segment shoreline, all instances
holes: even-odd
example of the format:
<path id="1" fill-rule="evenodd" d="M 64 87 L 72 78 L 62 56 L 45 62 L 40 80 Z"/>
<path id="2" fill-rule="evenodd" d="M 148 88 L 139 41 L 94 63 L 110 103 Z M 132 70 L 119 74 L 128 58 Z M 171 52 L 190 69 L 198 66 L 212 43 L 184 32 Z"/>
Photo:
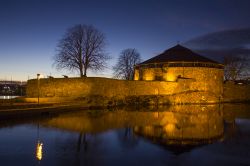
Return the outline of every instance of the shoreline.
<path id="1" fill-rule="evenodd" d="M 113 105 L 105 104 L 100 101 L 100 103 L 97 102 L 93 103 L 83 102 L 79 101 L 57 102 L 44 102 L 39 104 L 34 102 L 25 102 L 25 98 L 15 98 L 17 99 L 4 100 L 0 100 L 0 120 L 13 119 L 42 116 L 47 116 L 54 115 L 66 112 L 70 112 L 82 110 L 106 109 L 115 109 L 115 108 L 127 106 L 133 108 L 152 108 L 156 109 L 164 106 L 193 105 L 207 106 L 208 105 L 215 105 L 220 104 L 218 105 L 231 104 L 249 104 L 249 102 L 241 101 L 228 102 L 228 101 L 217 103 L 193 103 L 171 104 L 164 104 L 162 103 L 145 105 L 136 103 L 123 104 L 119 105 Z"/>
<path id="2" fill-rule="evenodd" d="M 64 104 L 60 103 L 62 104 L 27 104 L 25 108 L 17 108 L 17 105 L 10 106 L 8 109 L 3 109 L 3 108 L 0 104 L 0 120 L 9 119 L 13 119 L 24 118 L 40 116 L 48 116 L 66 112 L 69 112 L 81 110 L 101 109 L 103 109 L 103 107 L 90 107 L 79 104 Z M 28 107 L 28 106 L 32 106 L 33 107 Z"/>

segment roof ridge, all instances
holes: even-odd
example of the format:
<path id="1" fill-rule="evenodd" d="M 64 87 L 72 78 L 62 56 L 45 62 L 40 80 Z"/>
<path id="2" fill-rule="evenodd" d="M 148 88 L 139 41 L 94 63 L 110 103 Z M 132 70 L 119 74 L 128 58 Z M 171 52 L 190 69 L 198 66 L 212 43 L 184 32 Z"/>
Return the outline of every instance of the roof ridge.
<path id="1" fill-rule="evenodd" d="M 190 49 L 183 46 L 179 44 L 176 45 L 166 50 L 160 54 L 153 57 L 139 64 L 157 63 L 168 62 L 176 62 L 180 61 L 189 62 L 206 62 L 219 64 L 219 63 L 215 61 L 201 55 L 195 52 Z"/>

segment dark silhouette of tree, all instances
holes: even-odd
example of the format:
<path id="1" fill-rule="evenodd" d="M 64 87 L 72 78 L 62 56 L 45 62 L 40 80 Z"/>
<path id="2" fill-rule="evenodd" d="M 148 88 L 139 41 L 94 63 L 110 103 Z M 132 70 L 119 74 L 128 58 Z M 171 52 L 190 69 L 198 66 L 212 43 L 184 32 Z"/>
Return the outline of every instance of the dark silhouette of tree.
<path id="1" fill-rule="evenodd" d="M 139 53 L 136 49 L 132 49 L 130 48 L 122 51 L 119 56 L 118 61 L 114 67 L 113 68 L 114 72 L 114 76 L 115 78 L 119 78 L 128 80 L 132 80 L 133 79 L 134 67 L 137 64 L 141 62 L 141 58 Z"/>
<path id="2" fill-rule="evenodd" d="M 90 69 L 96 71 L 102 70 L 106 65 L 106 61 L 111 58 L 106 54 L 104 50 L 106 41 L 103 33 L 102 33 L 92 26 L 79 24 L 69 28 L 64 36 L 59 42 L 57 46 L 57 53 L 54 57 L 54 64 L 58 70 L 67 69 L 72 71 L 76 70 L 80 72 L 80 77 L 87 76 L 87 70 Z"/>
<path id="3" fill-rule="evenodd" d="M 224 62 L 225 66 L 224 71 L 224 75 L 226 82 L 227 80 L 231 80 L 233 81 L 247 78 L 249 75 L 249 69 L 250 65 L 249 58 L 245 55 L 229 55 L 224 57 Z"/>

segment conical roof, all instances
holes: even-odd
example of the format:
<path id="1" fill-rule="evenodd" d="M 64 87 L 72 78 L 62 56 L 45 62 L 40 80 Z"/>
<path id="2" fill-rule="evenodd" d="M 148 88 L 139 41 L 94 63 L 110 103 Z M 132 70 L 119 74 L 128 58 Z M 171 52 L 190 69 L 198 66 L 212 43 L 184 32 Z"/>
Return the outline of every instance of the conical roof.
<path id="1" fill-rule="evenodd" d="M 162 63 L 167 62 L 165 63 L 174 62 L 205 62 L 219 64 L 218 62 L 212 60 L 202 56 L 194 52 L 189 49 L 178 44 L 177 45 L 171 48 L 156 56 L 141 63 L 142 64 Z"/>

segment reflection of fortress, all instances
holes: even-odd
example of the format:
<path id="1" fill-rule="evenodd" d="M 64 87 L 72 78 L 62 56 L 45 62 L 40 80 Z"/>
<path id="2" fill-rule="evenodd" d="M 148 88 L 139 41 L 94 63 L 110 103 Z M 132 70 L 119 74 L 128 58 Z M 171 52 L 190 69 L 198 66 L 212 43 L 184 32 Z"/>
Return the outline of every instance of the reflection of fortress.
<path id="1" fill-rule="evenodd" d="M 201 112 L 198 114 L 194 114 L 167 112 L 160 114 L 161 118 L 159 125 L 135 126 L 133 131 L 137 134 L 147 138 L 155 142 L 168 145 L 176 144 L 185 145 L 194 145 L 210 143 L 215 140 L 222 138 L 224 129 L 223 122 L 223 118 L 221 112 L 219 110 L 208 112 L 207 111 Z"/>
<path id="2" fill-rule="evenodd" d="M 222 138 L 224 129 L 223 122 L 223 115 L 219 107 L 214 105 L 205 107 L 197 106 L 192 106 L 182 106 L 166 108 L 157 112 L 133 111 L 119 111 L 111 112 L 107 111 L 96 113 L 77 112 L 77 113 L 61 115 L 42 123 L 43 126 L 50 127 L 82 133 L 93 133 L 124 128 L 131 128 L 134 133 L 153 140 L 158 143 L 165 144 L 193 144 L 197 145 L 207 143 Z"/>

